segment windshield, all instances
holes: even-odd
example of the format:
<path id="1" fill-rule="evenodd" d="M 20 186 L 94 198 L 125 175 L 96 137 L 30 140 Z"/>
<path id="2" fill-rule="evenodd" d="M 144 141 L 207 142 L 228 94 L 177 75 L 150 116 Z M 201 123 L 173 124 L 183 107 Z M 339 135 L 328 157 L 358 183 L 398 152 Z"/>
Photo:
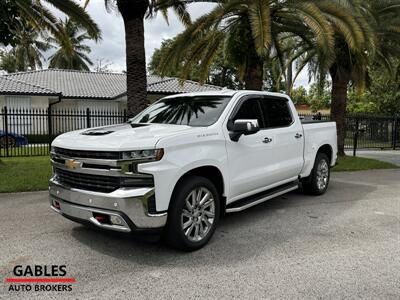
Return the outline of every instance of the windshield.
<path id="1" fill-rule="evenodd" d="M 193 97 L 180 97 L 164 99 L 157 102 L 149 107 L 134 118 L 130 119 L 130 123 L 150 123 L 171 124 L 201 127 L 209 126 L 215 123 L 219 118 L 231 98 L 230 96 L 197 96 Z"/>

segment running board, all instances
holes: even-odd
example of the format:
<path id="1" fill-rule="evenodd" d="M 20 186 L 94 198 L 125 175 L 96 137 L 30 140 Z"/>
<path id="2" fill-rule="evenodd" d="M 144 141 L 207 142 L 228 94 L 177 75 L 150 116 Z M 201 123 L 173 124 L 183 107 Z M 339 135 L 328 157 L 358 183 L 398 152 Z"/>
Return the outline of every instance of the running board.
<path id="1" fill-rule="evenodd" d="M 285 184 L 264 192 L 251 196 L 242 199 L 234 202 L 226 206 L 226 213 L 240 212 L 244 210 L 254 206 L 271 199 L 289 192 L 295 190 L 299 187 L 299 182 L 298 180 Z"/>

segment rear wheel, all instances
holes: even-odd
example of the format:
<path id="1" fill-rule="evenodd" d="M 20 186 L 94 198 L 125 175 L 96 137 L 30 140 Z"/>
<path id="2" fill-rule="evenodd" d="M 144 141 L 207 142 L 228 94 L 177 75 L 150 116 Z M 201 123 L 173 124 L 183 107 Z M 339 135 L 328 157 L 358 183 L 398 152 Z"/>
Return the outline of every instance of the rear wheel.
<path id="1" fill-rule="evenodd" d="M 304 179 L 302 182 L 304 191 L 310 194 L 315 195 L 321 195 L 325 193 L 328 187 L 330 178 L 330 161 L 327 155 L 323 153 L 318 153 L 315 160 L 313 169 L 309 177 Z"/>
<path id="2" fill-rule="evenodd" d="M 204 246 L 211 238 L 219 221 L 220 209 L 220 205 L 219 196 L 215 187 L 211 181 L 205 178 L 197 176 L 193 176 L 185 179 L 178 185 L 174 193 L 168 214 L 168 219 L 165 233 L 165 237 L 168 244 L 175 248 L 187 251 L 191 251 L 196 250 Z"/>

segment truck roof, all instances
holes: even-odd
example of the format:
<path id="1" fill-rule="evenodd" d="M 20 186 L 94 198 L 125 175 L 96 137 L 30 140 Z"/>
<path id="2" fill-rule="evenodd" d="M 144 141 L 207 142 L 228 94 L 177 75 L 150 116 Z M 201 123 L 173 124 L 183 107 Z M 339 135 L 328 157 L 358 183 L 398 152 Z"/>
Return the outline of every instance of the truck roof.
<path id="1" fill-rule="evenodd" d="M 253 94 L 270 96 L 290 98 L 287 95 L 280 93 L 269 92 L 265 91 L 243 90 L 236 90 L 224 89 L 219 91 L 196 92 L 173 95 L 171 95 L 164 98 L 164 99 L 180 97 L 185 97 L 206 96 L 225 96 L 244 95 Z"/>

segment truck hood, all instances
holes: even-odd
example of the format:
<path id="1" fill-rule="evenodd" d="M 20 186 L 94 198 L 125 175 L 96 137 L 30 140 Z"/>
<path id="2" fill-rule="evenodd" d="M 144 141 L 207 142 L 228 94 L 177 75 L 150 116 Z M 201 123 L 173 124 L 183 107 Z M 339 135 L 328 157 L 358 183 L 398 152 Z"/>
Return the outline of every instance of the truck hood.
<path id="1" fill-rule="evenodd" d="M 184 125 L 156 124 L 127 124 L 114 125 L 68 132 L 59 136 L 53 141 L 52 146 L 69 149 L 78 150 L 116 151 L 124 151 L 146 149 L 153 149 L 157 143 L 161 138 L 171 136 L 179 133 L 199 129 Z"/>

